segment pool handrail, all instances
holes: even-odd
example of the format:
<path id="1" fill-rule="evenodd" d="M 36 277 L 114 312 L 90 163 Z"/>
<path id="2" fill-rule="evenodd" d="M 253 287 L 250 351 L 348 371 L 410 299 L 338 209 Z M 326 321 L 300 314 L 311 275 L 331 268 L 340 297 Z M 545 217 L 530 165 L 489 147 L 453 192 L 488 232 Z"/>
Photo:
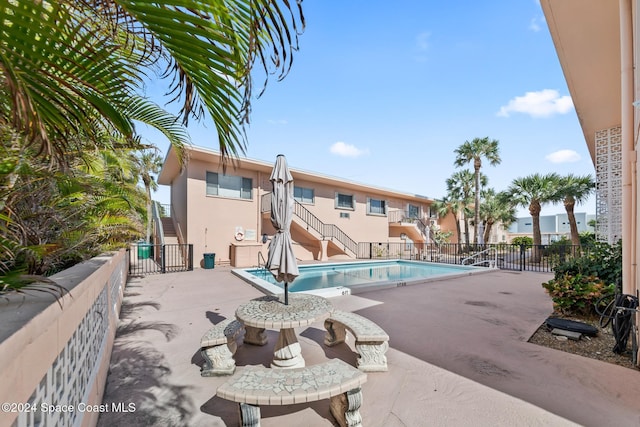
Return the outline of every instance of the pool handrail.
<path id="1" fill-rule="evenodd" d="M 467 265 L 474 266 L 485 265 L 488 263 L 489 268 L 497 268 L 497 251 L 495 247 L 489 247 L 489 248 L 462 259 L 461 262 L 462 265 Z M 491 253 L 489 252 L 493 251 L 493 259 L 488 259 L 485 255 Z M 467 261 L 471 261 L 477 259 L 482 256 L 481 260 L 468 264 Z"/>

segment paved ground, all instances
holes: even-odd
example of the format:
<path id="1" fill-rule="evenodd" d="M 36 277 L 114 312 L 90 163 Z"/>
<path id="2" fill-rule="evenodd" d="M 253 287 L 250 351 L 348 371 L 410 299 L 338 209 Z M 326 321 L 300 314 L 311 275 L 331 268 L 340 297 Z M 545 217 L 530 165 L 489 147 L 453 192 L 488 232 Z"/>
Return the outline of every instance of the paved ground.
<path id="1" fill-rule="evenodd" d="M 527 340 L 552 311 L 552 305 L 540 284 L 552 277 L 548 274 L 499 272 L 331 298 L 334 307 L 356 312 L 375 321 L 390 335 L 389 372 L 369 374 L 363 392 L 364 401 L 360 411 L 364 427 L 437 426 L 571 426 L 640 426 L 640 371 L 633 370 L 530 344 Z M 135 412 L 102 414 L 98 426 L 238 426 L 237 405 L 214 396 L 216 388 L 227 379 L 200 377 L 199 339 L 214 323 L 233 316 L 238 305 L 263 294 L 230 273 L 229 268 L 216 269 L 133 278 L 128 284 L 106 389 L 105 403 L 135 403 Z M 262 426 L 331 426 L 334 422 L 326 400 L 309 404 L 262 408 Z M 297 330 L 307 364 L 317 363 L 337 356 L 355 366 L 356 357 L 351 336 L 346 345 L 327 348 L 322 344 L 324 333 L 322 322 Z M 240 345 L 236 354 L 237 365 L 269 363 L 277 331 L 268 331 L 269 343 L 263 347 Z"/>

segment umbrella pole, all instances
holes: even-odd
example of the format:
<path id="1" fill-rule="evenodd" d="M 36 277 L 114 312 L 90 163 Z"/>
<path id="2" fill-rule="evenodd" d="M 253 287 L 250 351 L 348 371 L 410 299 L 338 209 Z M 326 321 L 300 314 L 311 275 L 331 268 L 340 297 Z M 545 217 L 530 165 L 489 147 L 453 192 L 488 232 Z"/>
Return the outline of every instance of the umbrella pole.
<path id="1" fill-rule="evenodd" d="M 284 292 L 285 300 L 285 305 L 288 305 L 288 284 L 286 281 L 284 284 L 285 294 Z"/>

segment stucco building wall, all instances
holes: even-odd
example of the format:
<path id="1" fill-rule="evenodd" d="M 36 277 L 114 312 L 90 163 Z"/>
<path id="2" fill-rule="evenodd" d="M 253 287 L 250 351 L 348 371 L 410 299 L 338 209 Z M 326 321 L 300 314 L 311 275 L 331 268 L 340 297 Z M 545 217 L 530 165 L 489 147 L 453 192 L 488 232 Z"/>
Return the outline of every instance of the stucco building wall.
<path id="1" fill-rule="evenodd" d="M 243 159 L 223 170 L 218 152 L 193 147 L 189 163 L 181 170 L 170 150 L 159 178 L 159 184 L 171 185 L 172 216 L 182 232 L 186 243 L 194 244 L 194 262 L 196 266 L 203 265 L 203 253 L 216 253 L 216 264 L 228 264 L 233 262 L 252 265 L 258 265 L 260 251 L 266 259 L 269 241 L 262 243 L 264 233 L 268 240 L 275 232 L 270 222 L 268 198 L 263 198 L 272 188 L 269 179 L 273 165 L 266 162 Z M 301 205 L 324 224 L 336 226 L 355 242 L 399 242 L 408 239 L 418 242 L 429 242 L 429 233 L 421 232 L 416 223 L 400 221 L 402 215 L 396 211 L 407 211 L 409 204 L 415 206 L 423 223 L 428 225 L 436 218 L 429 218 L 431 199 L 421 196 L 385 189 L 297 170 L 290 165 L 295 187 L 313 189 L 313 200 L 301 200 Z M 295 214 L 291 229 L 295 254 L 301 260 L 314 260 L 335 257 L 356 257 L 355 252 L 345 249 L 345 245 L 316 231 Z M 251 197 L 247 199 L 207 194 L 207 172 L 217 173 L 219 178 L 224 174 L 251 179 Z M 374 214 L 367 208 L 370 199 L 384 202 L 386 214 Z M 337 207 L 337 194 L 353 196 L 354 208 Z M 390 220 L 396 223 L 390 226 Z"/>

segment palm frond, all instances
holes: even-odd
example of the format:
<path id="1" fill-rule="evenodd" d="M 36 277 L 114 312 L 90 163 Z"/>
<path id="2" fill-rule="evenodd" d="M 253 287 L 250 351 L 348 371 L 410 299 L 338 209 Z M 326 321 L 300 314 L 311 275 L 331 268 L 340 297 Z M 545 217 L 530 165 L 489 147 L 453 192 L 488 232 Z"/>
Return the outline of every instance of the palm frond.
<path id="1" fill-rule="evenodd" d="M 28 136 L 29 141 L 39 147 L 39 151 L 64 159 L 70 136 L 81 133 L 90 139 L 107 128 L 124 135 L 133 135 L 132 122 L 123 114 L 119 105 L 136 86 L 138 78 L 134 68 L 118 54 L 118 47 L 107 38 L 96 37 L 95 29 L 98 23 L 80 14 L 66 3 L 34 2 L 4 2 L 0 8 L 0 18 L 8 25 L 3 25 L 0 46 L 0 71 L 4 79 L 2 89 L 6 91 L 11 102 L 6 110 L 0 110 L 4 119 L 16 129 Z M 95 117 L 101 117 L 100 126 L 96 127 Z"/>
<path id="2" fill-rule="evenodd" d="M 185 145 L 190 145 L 190 139 L 186 130 L 180 123 L 178 118 L 167 112 L 154 103 L 139 97 L 133 97 L 126 109 L 126 113 L 132 120 L 144 123 L 157 129 L 166 137 L 176 153 L 181 164 L 185 163 L 187 159 Z"/>
<path id="3" fill-rule="evenodd" d="M 294 51 L 298 48 L 297 42 L 298 28 L 305 26 L 299 0 L 295 10 L 288 0 L 175 0 L 160 2 L 141 2 L 133 0 L 118 0 L 117 4 L 128 15 L 144 30 L 138 33 L 148 37 L 149 43 L 156 42 L 165 54 L 168 64 L 165 76 L 171 78 L 172 82 L 167 94 L 173 96 L 172 101 L 182 101 L 180 116 L 186 126 L 190 116 L 201 117 L 203 103 L 213 120 L 218 136 L 219 148 L 225 159 L 230 155 L 236 156 L 245 150 L 246 144 L 245 124 L 249 121 L 252 93 L 252 71 L 257 60 L 261 63 L 266 76 L 276 74 L 280 80 L 289 72 Z"/>

